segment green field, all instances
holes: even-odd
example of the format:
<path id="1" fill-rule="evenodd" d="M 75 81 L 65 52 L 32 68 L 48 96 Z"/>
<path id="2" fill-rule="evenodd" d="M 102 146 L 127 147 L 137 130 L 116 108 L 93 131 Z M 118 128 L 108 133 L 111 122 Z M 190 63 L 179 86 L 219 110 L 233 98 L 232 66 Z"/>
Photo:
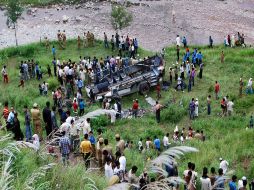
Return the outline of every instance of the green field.
<path id="1" fill-rule="evenodd" d="M 93 129 L 100 127 L 104 130 L 103 137 L 109 139 L 110 144 L 115 145 L 114 135 L 119 132 L 124 140 L 132 140 L 136 146 L 140 136 L 144 139 L 148 136 L 152 138 L 156 135 L 161 139 L 167 131 L 173 136 L 173 131 L 176 125 L 180 128 L 192 126 L 194 130 L 204 130 L 206 137 L 206 142 L 201 142 L 194 140 L 190 141 L 186 141 L 185 145 L 192 146 L 198 148 L 199 152 L 186 155 L 183 159 L 178 160 L 179 174 L 182 178 L 182 172 L 186 168 L 187 162 L 191 161 L 196 164 L 196 169 L 200 177 L 203 167 L 219 168 L 219 158 L 222 157 L 229 161 L 230 169 L 235 170 L 235 174 L 240 178 L 244 175 L 249 179 L 254 178 L 254 154 L 252 146 L 254 134 L 253 130 L 246 130 L 249 121 L 250 115 L 254 113 L 254 95 L 245 95 L 240 98 L 238 97 L 239 81 L 240 76 L 244 79 L 245 85 L 248 79 L 254 76 L 254 50 L 251 48 L 225 48 L 221 46 L 217 46 L 211 49 L 201 46 L 199 48 L 204 56 L 204 61 L 205 65 L 203 75 L 203 79 L 196 79 L 195 86 L 191 92 L 176 92 L 171 89 L 166 92 L 162 92 L 162 98 L 160 101 L 163 105 L 174 98 L 176 98 L 176 104 L 170 106 L 162 111 L 161 116 L 161 123 L 157 125 L 154 114 L 147 114 L 143 118 L 128 120 L 119 120 L 112 126 L 109 122 L 106 117 L 101 117 L 93 121 Z M 41 109 L 44 107 L 46 100 L 50 99 L 52 103 L 51 94 L 47 97 L 43 96 L 39 96 L 38 81 L 32 80 L 25 83 L 25 88 L 18 88 L 19 80 L 19 65 L 21 60 L 33 59 L 39 62 L 45 72 L 47 65 L 51 63 L 53 57 L 50 51 L 45 49 L 41 44 L 33 44 L 16 48 L 5 49 L 0 51 L 0 61 L 1 65 L 7 65 L 10 81 L 8 85 L 1 84 L 0 93 L 0 102 L 3 104 L 6 100 L 20 113 L 19 117 L 24 131 L 22 110 L 24 105 L 32 106 L 34 102 L 38 103 Z M 66 168 L 59 165 L 38 180 L 34 185 L 35 189 L 58 189 L 59 185 L 62 189 L 88 189 L 88 187 L 84 187 L 84 180 L 82 176 L 88 176 L 95 181 L 98 189 L 102 189 L 108 185 L 102 174 L 84 174 L 84 167 L 81 163 L 75 166 L 71 166 Z M 15 177 L 13 184 L 15 189 L 24 189 L 24 181 L 35 171 L 41 166 L 54 161 L 52 158 L 45 160 L 32 151 L 28 150 L 22 150 L 13 162 L 12 173 Z M 78 50 L 76 41 L 68 41 L 67 50 L 59 50 L 57 45 L 57 56 L 62 60 L 72 59 L 78 62 L 79 56 L 95 56 L 99 58 L 113 54 L 108 50 L 104 50 L 102 42 L 97 42 L 95 47 Z M 235 104 L 233 116 L 229 117 L 219 117 L 221 111 L 219 100 L 215 100 L 213 91 L 213 87 L 216 80 L 221 84 L 221 97 L 228 95 L 229 99 L 233 99 Z M 128 170 L 133 165 L 137 165 L 139 169 L 138 172 L 140 174 L 144 168 L 147 158 L 153 158 L 155 155 L 153 151 L 140 154 L 136 147 L 132 150 L 126 150 L 127 164 Z M 189 120 L 188 113 L 188 104 L 192 97 L 199 99 L 199 118 L 192 121 Z M 146 102 L 144 97 L 137 93 L 123 98 L 122 103 L 124 108 L 130 108 L 133 99 L 139 99 L 140 107 L 147 108 L 151 108 Z M 174 65 L 176 58 L 176 52 L 174 47 L 170 47 L 166 49 L 166 73 L 165 80 L 169 80 L 168 73 L 168 67 Z M 50 91 L 56 88 L 58 85 L 56 78 L 49 78 L 45 73 L 44 77 L 40 83 L 44 80 L 48 82 Z M 212 95 L 212 114 L 208 117 L 206 111 L 206 99 L 209 94 Z M 140 50 L 139 55 L 142 57 L 150 55 L 154 55 L 154 52 Z M 225 62 L 220 64 L 220 53 L 223 49 L 225 53 Z M 100 103 L 87 108 L 86 112 L 100 107 Z M 155 98 L 156 94 L 153 89 L 148 95 Z M 183 107 L 178 106 L 180 101 L 183 103 Z M 185 50 L 181 49 L 181 56 Z M 191 53 L 194 47 L 190 47 Z M 0 147 L 4 146 L 0 141 Z"/>

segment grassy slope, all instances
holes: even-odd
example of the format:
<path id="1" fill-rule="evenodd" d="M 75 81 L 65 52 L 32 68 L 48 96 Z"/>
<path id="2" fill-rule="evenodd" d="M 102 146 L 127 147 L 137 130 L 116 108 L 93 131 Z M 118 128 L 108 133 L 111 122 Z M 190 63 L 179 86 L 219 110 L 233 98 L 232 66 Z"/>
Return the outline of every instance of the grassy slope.
<path id="1" fill-rule="evenodd" d="M 144 139 L 148 136 L 152 137 L 156 134 L 162 139 L 164 133 L 168 132 L 172 133 L 176 124 L 178 124 L 179 128 L 191 126 L 196 130 L 203 129 L 207 137 L 207 141 L 204 143 L 193 141 L 185 143 L 198 148 L 200 152 L 196 154 L 187 155 L 184 159 L 180 161 L 179 169 L 181 174 L 185 167 L 188 161 L 196 162 L 197 170 L 200 174 L 203 166 L 218 168 L 218 158 L 223 157 L 229 161 L 231 168 L 236 170 L 236 173 L 240 178 L 243 174 L 249 177 L 254 177 L 254 154 L 251 150 L 253 135 L 253 131 L 246 131 L 245 128 L 248 123 L 250 113 L 254 113 L 254 96 L 248 96 L 238 99 L 238 81 L 241 76 L 246 81 L 249 77 L 254 75 L 254 59 L 253 49 L 225 49 L 222 47 L 217 47 L 213 49 L 201 47 L 205 64 L 204 73 L 204 78 L 201 80 L 197 79 L 196 84 L 192 92 L 188 93 L 176 92 L 172 90 L 168 92 L 163 92 L 161 102 L 165 103 L 174 96 L 178 101 L 183 100 L 184 108 L 180 108 L 175 105 L 167 109 L 162 112 L 162 123 L 159 125 L 155 122 L 154 115 L 149 115 L 141 119 L 133 120 L 125 120 L 117 121 L 115 126 L 108 126 L 104 133 L 104 137 L 109 138 L 111 143 L 114 144 L 113 138 L 115 133 L 119 133 L 127 140 L 132 140 L 136 144 L 140 136 Z M 52 55 L 38 44 L 21 47 L 19 51 L 12 49 L 8 49 L 0 52 L 1 58 L 5 58 L 9 55 L 13 55 L 1 62 L 8 65 L 11 83 L 0 89 L 0 103 L 7 99 L 21 112 L 24 104 L 31 106 L 36 101 L 42 108 L 47 98 L 38 96 L 38 81 L 30 81 L 25 85 L 25 89 L 21 89 L 17 88 L 18 82 L 18 62 L 23 59 L 32 58 L 39 61 L 45 70 L 47 64 L 51 63 Z M 207 117 L 205 108 L 206 106 L 206 98 L 208 94 L 214 95 L 209 89 L 213 89 L 214 80 L 218 80 L 221 85 L 222 95 L 228 95 L 236 100 L 235 105 L 235 113 L 233 117 L 229 118 L 221 118 L 217 115 L 220 111 L 219 101 L 212 100 L 212 115 Z M 57 183 L 61 183 L 63 189 L 80 189 L 80 185 L 78 181 L 81 181 L 82 167 L 78 166 L 72 169 L 57 167 L 54 172 L 50 173 L 46 178 L 51 179 L 51 188 L 55 187 Z M 106 51 L 102 48 L 102 44 L 97 43 L 95 48 L 88 48 L 78 51 L 76 47 L 76 42 L 70 41 L 67 50 L 62 51 L 56 51 L 61 60 L 70 58 L 74 60 L 78 61 L 79 55 L 101 56 L 111 55 L 110 51 Z M 32 153 L 25 153 L 20 156 L 16 164 L 16 170 L 19 174 L 19 178 L 15 181 L 16 189 L 22 189 L 22 182 L 25 177 L 44 162 L 38 158 L 37 161 L 31 159 Z M 126 150 L 126 155 L 128 168 L 135 164 L 140 168 L 139 172 L 141 172 L 147 158 L 156 155 L 152 152 L 142 155 L 135 151 L 130 151 Z M 193 122 L 189 121 L 187 113 L 188 102 L 193 97 L 198 97 L 200 104 L 200 115 L 198 119 Z M 141 107 L 149 107 L 144 100 L 139 94 L 134 94 L 123 99 L 123 105 L 125 109 L 131 106 L 131 101 L 137 97 L 140 101 Z M 175 48 L 168 48 L 166 51 L 167 68 L 175 62 Z M 103 178 L 95 177 L 97 184 L 101 189 L 106 184 Z M 225 64 L 220 64 L 220 53 L 223 48 L 225 55 Z M 55 87 L 56 82 L 54 78 L 49 79 L 45 76 L 51 85 L 51 87 Z M 149 55 L 149 52 L 141 51 L 140 56 Z M 155 98 L 155 93 L 151 91 L 150 95 Z M 72 176 L 78 177 L 74 183 Z M 100 119 L 105 122 L 105 117 Z M 31 166 L 29 167 L 20 167 L 22 166 Z M 246 112 L 246 116 L 242 115 Z"/>

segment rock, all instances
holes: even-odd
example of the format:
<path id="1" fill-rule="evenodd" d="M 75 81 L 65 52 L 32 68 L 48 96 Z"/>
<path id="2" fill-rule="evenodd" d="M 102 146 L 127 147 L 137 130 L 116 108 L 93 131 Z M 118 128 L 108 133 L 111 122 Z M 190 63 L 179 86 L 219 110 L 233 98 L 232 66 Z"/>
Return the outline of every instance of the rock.
<path id="1" fill-rule="evenodd" d="M 60 24 L 60 20 L 55 20 L 55 24 Z"/>
<path id="2" fill-rule="evenodd" d="M 69 17 L 65 15 L 63 15 L 62 19 L 63 23 L 67 23 L 69 19 Z"/>
<path id="3" fill-rule="evenodd" d="M 36 17 L 36 14 L 34 13 L 31 15 L 34 17 Z"/>
<path id="4" fill-rule="evenodd" d="M 78 16 L 76 16 L 75 19 L 76 22 L 81 22 L 82 18 Z"/>
<path id="5" fill-rule="evenodd" d="M 81 8 L 81 4 L 80 6 L 79 4 L 75 6 L 75 9 L 77 9 Z"/>

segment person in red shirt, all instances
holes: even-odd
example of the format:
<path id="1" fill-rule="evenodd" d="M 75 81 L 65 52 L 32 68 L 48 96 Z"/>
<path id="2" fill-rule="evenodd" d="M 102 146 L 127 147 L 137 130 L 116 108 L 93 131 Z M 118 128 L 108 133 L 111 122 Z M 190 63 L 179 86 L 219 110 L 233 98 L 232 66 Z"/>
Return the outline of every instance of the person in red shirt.
<path id="1" fill-rule="evenodd" d="M 225 116 L 226 114 L 226 109 L 227 107 L 226 102 L 224 97 L 221 101 L 222 115 Z"/>
<path id="2" fill-rule="evenodd" d="M 157 99 L 161 98 L 161 87 L 159 82 L 156 87 L 157 97 Z"/>
<path id="3" fill-rule="evenodd" d="M 137 117 L 139 106 L 137 98 L 133 103 L 132 110 L 132 115 L 136 118 Z"/>
<path id="4" fill-rule="evenodd" d="M 219 97 L 220 86 L 218 82 L 216 80 L 215 85 L 215 87 L 214 85 L 216 99 L 220 98 Z"/>
<path id="5" fill-rule="evenodd" d="M 77 113 L 78 108 L 78 104 L 77 103 L 75 98 L 72 106 L 73 106 L 73 109 L 74 113 Z"/>
<path id="6" fill-rule="evenodd" d="M 9 113 L 8 104 L 7 100 L 5 103 L 5 105 L 3 110 L 3 114 L 2 114 L 4 119 L 6 120 L 4 121 L 7 121 Z"/>

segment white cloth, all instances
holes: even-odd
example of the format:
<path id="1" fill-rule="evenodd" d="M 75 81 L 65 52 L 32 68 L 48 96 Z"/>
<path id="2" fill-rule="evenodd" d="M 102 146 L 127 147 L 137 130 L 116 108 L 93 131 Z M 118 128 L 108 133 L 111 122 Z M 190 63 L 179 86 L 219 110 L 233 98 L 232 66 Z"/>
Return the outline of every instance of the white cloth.
<path id="1" fill-rule="evenodd" d="M 34 147 L 35 146 L 37 151 L 38 151 L 40 147 L 40 143 L 39 138 L 37 134 L 35 134 L 32 136 L 33 142 Z"/>
<path id="2" fill-rule="evenodd" d="M 163 139 L 163 144 L 166 148 L 170 143 L 169 142 L 169 138 L 166 136 L 164 136 Z"/>
<path id="3" fill-rule="evenodd" d="M 83 134 L 86 135 L 84 134 L 89 134 L 89 133 L 91 130 L 90 122 L 89 124 L 86 120 L 83 125 Z"/>
<path id="4" fill-rule="evenodd" d="M 181 40 L 179 36 L 176 38 L 176 45 L 180 46 L 181 42 Z"/>
<path id="5" fill-rule="evenodd" d="M 247 86 L 250 87 L 252 87 L 253 82 L 252 79 L 249 79 L 248 84 Z"/>
<path id="6" fill-rule="evenodd" d="M 195 101 L 195 116 L 198 116 L 198 110 L 199 102 L 197 101 Z"/>
<path id="7" fill-rule="evenodd" d="M 203 177 L 200 178 L 201 184 L 201 190 L 212 190 L 211 182 L 210 178 L 201 178 Z"/>
<path id="8" fill-rule="evenodd" d="M 105 167 L 105 175 L 107 179 L 110 179 L 113 175 L 113 171 L 111 162 L 109 165 L 106 163 L 104 169 Z"/>
<path id="9" fill-rule="evenodd" d="M 231 101 L 230 100 L 227 104 L 227 110 L 229 111 L 233 111 L 233 107 L 234 103 Z"/>
<path id="10" fill-rule="evenodd" d="M 120 167 L 121 170 L 125 171 L 126 169 L 126 160 L 125 156 L 121 156 L 119 159 Z"/>
<path id="11" fill-rule="evenodd" d="M 238 181 L 238 190 L 243 187 L 243 180 L 242 179 Z"/>
<path id="12" fill-rule="evenodd" d="M 223 172 L 223 174 L 226 174 L 229 164 L 226 160 L 222 160 L 220 163 L 219 168 L 222 168 Z"/>
<path id="13" fill-rule="evenodd" d="M 66 119 L 66 123 L 70 124 L 71 126 L 71 122 L 72 120 L 75 121 L 75 118 L 70 116 Z"/>

